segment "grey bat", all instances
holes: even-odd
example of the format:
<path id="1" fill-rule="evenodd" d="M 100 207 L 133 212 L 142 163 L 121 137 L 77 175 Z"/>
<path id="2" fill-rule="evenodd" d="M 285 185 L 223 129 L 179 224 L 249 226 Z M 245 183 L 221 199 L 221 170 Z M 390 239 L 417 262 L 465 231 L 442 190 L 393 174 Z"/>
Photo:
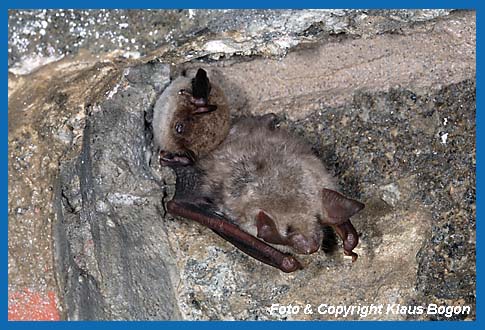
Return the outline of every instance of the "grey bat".
<path id="1" fill-rule="evenodd" d="M 281 249 L 299 254 L 310 254 L 316 252 L 321 246 L 323 238 L 323 226 L 332 226 L 344 242 L 344 253 L 356 259 L 357 255 L 352 251 L 358 243 L 358 235 L 349 219 L 363 208 L 364 204 L 344 196 L 338 192 L 336 181 L 327 171 L 305 142 L 282 129 L 275 128 L 274 124 L 276 117 L 271 114 L 260 117 L 239 120 L 231 129 L 226 139 L 216 150 L 200 160 L 197 166 L 200 173 L 200 188 L 189 197 L 176 198 L 167 204 L 169 212 L 195 220 L 207 226 L 246 253 L 287 273 L 301 268 L 300 263 L 290 255 L 280 251 Z M 206 210 L 220 210 L 224 215 L 224 219 Z"/>
<path id="2" fill-rule="evenodd" d="M 157 150 L 160 154 L 160 159 L 163 165 L 186 165 L 194 163 L 196 159 L 204 156 L 218 146 L 228 134 L 230 126 L 229 106 L 222 90 L 218 85 L 210 82 L 206 70 L 199 69 L 193 78 L 182 76 L 175 79 L 164 91 L 155 104 L 153 122 L 154 143 Z"/>

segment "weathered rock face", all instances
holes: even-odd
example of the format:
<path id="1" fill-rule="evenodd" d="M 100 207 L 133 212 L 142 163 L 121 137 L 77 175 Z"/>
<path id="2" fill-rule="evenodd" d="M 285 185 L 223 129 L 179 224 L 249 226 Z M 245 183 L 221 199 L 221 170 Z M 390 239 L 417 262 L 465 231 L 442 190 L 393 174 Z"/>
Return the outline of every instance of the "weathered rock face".
<path id="1" fill-rule="evenodd" d="M 55 246 L 61 268 L 59 272 L 60 283 L 66 293 L 64 297 L 68 317 L 76 319 L 165 319 L 178 318 L 172 290 L 171 272 L 175 269 L 169 265 L 174 262 L 168 241 L 165 225 L 161 220 L 163 213 L 162 198 L 165 191 L 161 181 L 155 180 L 149 169 L 148 128 L 145 118 L 146 112 L 152 107 L 156 95 L 169 82 L 169 71 L 167 65 L 149 64 L 141 68 L 137 67 L 126 69 L 115 87 L 113 96 L 89 109 L 87 122 L 84 130 L 82 150 L 79 157 L 61 162 L 60 185 L 55 205 L 58 210 L 57 216 Z"/>
<path id="2" fill-rule="evenodd" d="M 41 64 L 84 50 L 97 54 L 109 53 L 116 51 L 127 57 L 134 57 L 171 52 L 174 60 L 206 57 L 217 58 L 235 55 L 262 55 L 267 56 L 284 55 L 290 49 L 303 42 L 320 41 L 329 35 L 340 34 L 351 36 L 366 37 L 389 32 L 395 33 L 412 24 L 427 21 L 437 17 L 449 15 L 450 10 L 318 10 L 112 10 L 34 10 L 9 12 L 9 69 L 13 72 L 24 74 L 32 70 L 28 67 L 34 63 Z M 29 58 L 30 65 L 21 62 Z"/>
<path id="3" fill-rule="evenodd" d="M 9 313 L 9 317 L 22 319 L 26 309 L 33 308 L 33 313 L 41 318 L 54 319 L 60 317 L 56 307 L 56 289 L 52 259 L 52 225 L 55 220 L 55 212 L 52 204 L 55 184 L 57 180 L 59 160 L 65 156 L 76 157 L 79 152 L 84 129 L 85 117 L 84 107 L 90 103 L 105 97 L 104 93 L 112 88 L 110 84 L 117 70 L 116 66 L 107 63 L 103 64 L 83 59 L 75 61 L 62 61 L 53 66 L 43 68 L 30 77 L 9 77 L 9 254 L 9 306 L 16 306 L 17 311 Z M 35 301 L 41 301 L 38 306 Z"/>
<path id="4" fill-rule="evenodd" d="M 383 19 L 393 13 L 370 12 L 358 19 L 379 18 L 372 27 L 400 33 L 374 35 L 371 28 L 359 38 L 312 36 L 319 42 L 301 47 L 280 59 L 239 57 L 207 63 L 188 62 L 171 71 L 167 63 L 185 61 L 175 52 L 160 51 L 160 60 L 129 62 L 110 59 L 100 62 L 93 57 L 68 59 L 48 65 L 28 77 L 9 77 L 9 292 L 29 287 L 48 293 L 57 288 L 63 318 L 71 319 L 450 319 L 442 315 L 410 314 L 386 310 L 387 304 L 426 306 L 430 303 L 473 306 L 470 315 L 453 315 L 452 319 L 475 319 L 475 17 L 473 12 L 454 12 L 448 18 L 412 25 L 404 24 L 409 15 L 396 24 Z M 166 214 L 162 205 L 173 196 L 175 179 L 171 169 L 158 167 L 156 155 L 151 155 L 151 119 L 155 101 L 169 82 L 170 74 L 200 66 L 218 68 L 235 116 L 276 112 L 282 119 L 281 126 L 305 138 L 330 171 L 336 175 L 345 194 L 365 202 L 367 207 L 352 220 L 362 239 L 356 250 L 360 257 L 355 264 L 344 258 L 340 245 L 335 252 L 299 257 L 306 269 L 288 275 L 248 257 L 204 227 Z M 364 316 L 358 313 L 338 317 L 317 312 L 320 305 L 384 305 L 383 312 Z M 283 315 L 269 312 L 273 304 L 311 306 L 314 314 Z M 178 52 L 203 40 L 238 40 L 230 37 L 210 39 L 206 34 L 184 44 Z M 282 13 L 280 21 L 292 21 Z"/>

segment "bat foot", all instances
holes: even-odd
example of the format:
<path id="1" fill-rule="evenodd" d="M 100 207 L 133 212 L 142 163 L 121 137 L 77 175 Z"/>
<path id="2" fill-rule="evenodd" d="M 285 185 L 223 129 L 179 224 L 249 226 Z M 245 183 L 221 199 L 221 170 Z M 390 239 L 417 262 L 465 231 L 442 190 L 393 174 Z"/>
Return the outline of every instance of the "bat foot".
<path id="1" fill-rule="evenodd" d="M 334 226 L 335 232 L 339 235 L 343 242 L 343 247 L 345 255 L 352 257 L 352 262 L 356 262 L 358 255 L 352 251 L 358 244 L 359 240 L 359 236 L 356 231 L 349 219 L 339 224 Z"/>

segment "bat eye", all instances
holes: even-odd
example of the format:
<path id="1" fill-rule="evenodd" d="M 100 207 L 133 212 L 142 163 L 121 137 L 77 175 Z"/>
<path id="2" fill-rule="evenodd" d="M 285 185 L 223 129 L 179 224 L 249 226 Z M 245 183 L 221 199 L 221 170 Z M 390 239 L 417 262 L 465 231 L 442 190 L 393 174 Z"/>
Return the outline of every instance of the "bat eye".
<path id="1" fill-rule="evenodd" d="M 175 129 L 176 133 L 181 134 L 183 134 L 185 130 L 185 125 L 181 122 L 177 122 L 175 126 Z"/>

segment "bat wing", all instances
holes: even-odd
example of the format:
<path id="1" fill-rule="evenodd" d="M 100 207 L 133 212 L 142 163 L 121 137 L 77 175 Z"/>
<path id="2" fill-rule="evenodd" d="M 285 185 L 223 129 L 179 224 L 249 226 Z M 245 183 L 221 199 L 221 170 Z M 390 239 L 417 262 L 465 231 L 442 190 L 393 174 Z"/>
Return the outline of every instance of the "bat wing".
<path id="1" fill-rule="evenodd" d="M 267 244 L 244 231 L 237 226 L 233 224 L 223 217 L 216 214 L 204 207 L 195 203 L 191 202 L 176 200 L 172 200 L 167 203 L 167 209 L 170 214 L 183 217 L 187 219 L 193 220 L 207 227 L 243 252 L 256 259 L 264 263 L 277 268 L 285 272 L 292 272 L 302 268 L 301 264 L 293 256 L 284 253 Z"/>

